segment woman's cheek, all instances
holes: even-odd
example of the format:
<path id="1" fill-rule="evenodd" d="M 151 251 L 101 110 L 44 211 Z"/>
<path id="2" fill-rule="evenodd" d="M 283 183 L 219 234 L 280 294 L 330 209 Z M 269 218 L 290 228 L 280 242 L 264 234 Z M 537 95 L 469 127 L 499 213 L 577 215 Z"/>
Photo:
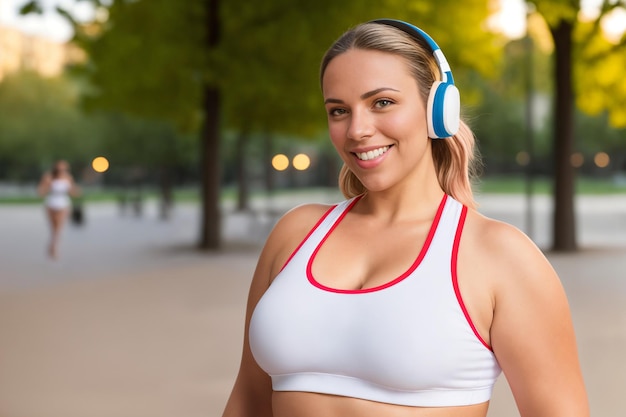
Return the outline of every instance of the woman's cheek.
<path id="1" fill-rule="evenodd" d="M 344 137 L 345 135 L 343 134 L 344 130 L 338 123 L 334 123 L 330 125 L 329 126 L 329 134 L 331 141 L 335 147 L 339 150 L 341 149 L 341 146 L 344 141 Z"/>

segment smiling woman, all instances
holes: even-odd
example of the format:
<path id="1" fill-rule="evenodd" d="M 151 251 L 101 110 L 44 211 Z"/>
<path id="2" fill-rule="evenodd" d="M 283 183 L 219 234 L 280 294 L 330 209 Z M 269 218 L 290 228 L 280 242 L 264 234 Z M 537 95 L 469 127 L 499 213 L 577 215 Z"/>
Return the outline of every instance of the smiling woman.
<path id="1" fill-rule="evenodd" d="M 385 414 L 401 417 L 486 417 L 494 384 L 503 370 L 523 417 L 589 417 L 588 407 L 567 300 L 556 273 L 535 245 L 515 227 L 487 218 L 476 211 L 469 179 L 474 152 L 474 135 L 460 118 L 458 91 L 443 52 L 424 31 L 408 23 L 386 18 L 361 24 L 342 35 L 328 50 L 321 64 L 321 81 L 330 139 L 344 163 L 339 184 L 347 200 L 332 205 L 308 204 L 294 208 L 279 220 L 262 250 L 250 288 L 241 366 L 223 417 L 378 417 Z"/>

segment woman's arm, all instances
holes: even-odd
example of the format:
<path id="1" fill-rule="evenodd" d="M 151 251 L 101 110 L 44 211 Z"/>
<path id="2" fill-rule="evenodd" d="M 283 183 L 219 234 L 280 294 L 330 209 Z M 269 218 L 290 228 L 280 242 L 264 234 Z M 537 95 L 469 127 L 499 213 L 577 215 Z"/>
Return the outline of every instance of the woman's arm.
<path id="1" fill-rule="evenodd" d="M 37 188 L 37 192 L 40 197 L 43 197 L 48 193 L 50 185 L 51 179 L 51 175 L 48 173 L 44 173 L 41 178 Z"/>
<path id="2" fill-rule="evenodd" d="M 239 371 L 232 391 L 226 405 L 223 417 L 273 417 L 271 402 L 272 394 L 271 381 L 268 375 L 260 369 L 253 357 L 249 345 L 248 329 L 251 315 L 256 305 L 269 285 L 270 272 L 273 255 L 272 245 L 269 240 L 260 257 L 254 274 L 249 292 L 247 306 L 243 350 Z"/>
<path id="3" fill-rule="evenodd" d="M 81 193 L 81 189 L 80 188 L 76 183 L 72 175 L 71 177 L 71 174 L 68 178 L 70 182 L 70 188 L 69 192 L 70 196 L 75 197 L 80 197 Z"/>
<path id="4" fill-rule="evenodd" d="M 508 381 L 522 417 L 589 417 L 589 408 L 578 356 L 574 331 L 567 298 L 558 276 L 548 261 L 531 240 L 512 226 L 492 221 L 484 236 L 490 236 L 486 243 L 487 251 L 494 260 L 495 270 L 501 271 L 501 277 L 493 282 L 495 306 L 490 334 L 492 347 Z"/>

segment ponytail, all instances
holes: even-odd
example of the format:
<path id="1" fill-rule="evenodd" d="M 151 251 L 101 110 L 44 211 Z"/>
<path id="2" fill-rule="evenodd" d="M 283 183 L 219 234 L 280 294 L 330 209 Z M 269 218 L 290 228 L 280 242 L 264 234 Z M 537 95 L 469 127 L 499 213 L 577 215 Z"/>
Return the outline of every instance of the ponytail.
<path id="1" fill-rule="evenodd" d="M 472 180 L 478 175 L 478 163 L 479 159 L 475 146 L 475 138 L 473 133 L 465 122 L 461 121 L 458 133 L 450 138 L 442 139 L 436 139 L 432 141 L 432 153 L 438 180 L 440 185 L 444 192 L 470 208 L 476 208 L 477 204 L 474 198 L 472 190 Z"/>

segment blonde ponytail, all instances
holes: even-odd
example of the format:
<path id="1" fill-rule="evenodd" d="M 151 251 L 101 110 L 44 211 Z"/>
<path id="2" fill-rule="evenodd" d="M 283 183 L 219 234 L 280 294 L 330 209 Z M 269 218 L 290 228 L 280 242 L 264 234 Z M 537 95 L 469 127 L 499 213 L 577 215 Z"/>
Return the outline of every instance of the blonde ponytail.
<path id="1" fill-rule="evenodd" d="M 479 158 L 478 158 L 475 145 L 475 138 L 473 133 L 465 122 L 461 121 L 458 133 L 452 137 L 444 139 L 436 139 L 432 141 L 432 152 L 439 183 L 445 193 L 451 196 L 463 204 L 471 208 L 476 208 L 477 204 L 474 199 L 472 188 L 472 180 L 477 175 Z"/>

